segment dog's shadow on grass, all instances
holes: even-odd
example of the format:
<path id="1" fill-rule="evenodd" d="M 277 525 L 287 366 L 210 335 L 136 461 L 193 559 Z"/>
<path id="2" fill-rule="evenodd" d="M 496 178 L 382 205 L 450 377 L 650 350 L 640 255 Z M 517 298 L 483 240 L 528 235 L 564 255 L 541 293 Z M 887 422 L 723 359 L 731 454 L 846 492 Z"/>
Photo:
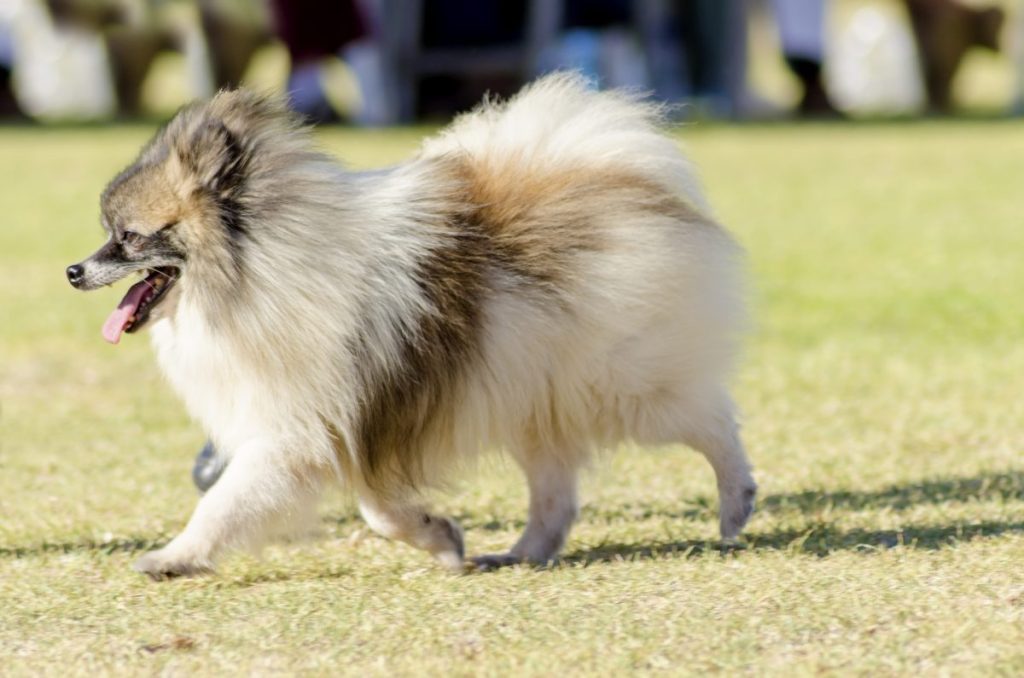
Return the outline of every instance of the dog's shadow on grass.
<path id="1" fill-rule="evenodd" d="M 1011 533 L 1024 533 L 1024 521 L 983 521 L 950 525 L 914 526 L 881 530 L 857 529 L 843 530 L 824 520 L 817 520 L 801 529 L 786 529 L 748 533 L 741 544 L 686 540 L 639 544 L 603 543 L 574 550 L 563 555 L 560 562 L 578 564 L 664 557 L 693 557 L 714 552 L 726 554 L 748 551 L 782 551 L 820 556 L 842 551 L 869 553 L 902 546 L 915 549 L 936 550 L 965 541 Z M 999 473 L 985 473 L 973 477 L 936 479 L 873 490 L 807 491 L 766 496 L 759 502 L 758 511 L 771 514 L 794 511 L 813 516 L 835 510 L 902 510 L 916 505 L 974 501 L 1024 501 L 1024 471 Z M 688 517 L 673 513 L 670 517 Z"/>
<path id="2" fill-rule="evenodd" d="M 677 540 L 649 543 L 602 543 L 566 552 L 560 560 L 567 564 L 655 558 L 665 556 L 695 556 L 711 552 L 729 553 L 749 551 L 785 551 L 822 556 L 839 551 L 871 552 L 902 546 L 910 548 L 936 550 L 962 541 L 1011 533 L 1024 533 L 1024 521 L 989 521 L 937 526 L 907 526 L 899 529 L 881 530 L 860 529 L 844 530 L 823 519 L 812 521 L 802 529 L 782 529 L 764 532 L 748 532 L 743 543 L 736 545 L 694 540 Z M 796 511 L 809 516 L 823 515 L 835 510 L 900 510 L 916 505 L 976 501 L 1024 501 L 1024 470 L 998 473 L 986 473 L 971 477 L 936 479 L 873 490 L 808 491 L 763 496 L 757 509 L 762 513 L 778 514 Z M 18 558 L 51 553 L 92 552 L 109 554 L 142 552 L 163 546 L 165 540 L 137 535 L 107 540 L 82 539 L 63 542 L 45 542 L 28 545 L 0 545 L 0 558 Z M 666 517 L 679 520 L 706 520 L 714 514 L 710 502 L 703 502 L 699 507 L 667 511 L 656 508 L 644 508 L 642 517 Z M 505 522 L 476 525 L 472 529 L 504 529 L 523 526 Z M 354 515 L 335 519 L 343 523 L 354 519 Z M 610 507 L 608 511 L 621 511 L 622 507 Z M 627 513 L 635 513 L 635 505 Z"/>
<path id="3" fill-rule="evenodd" d="M 123 537 L 101 540 L 86 538 L 75 540 L 59 542 L 45 541 L 31 545 L 23 546 L 0 546 L 0 558 L 20 558 L 50 554 L 63 554 L 87 552 L 101 553 L 105 554 L 145 552 L 165 546 L 168 540 L 164 539 L 136 536 Z"/>
<path id="4" fill-rule="evenodd" d="M 787 510 L 798 510 L 804 513 L 815 513 L 830 509 L 860 510 L 871 509 L 887 509 L 900 510 L 916 505 L 971 501 L 1024 500 L 1024 470 L 996 473 L 984 473 L 977 476 L 933 479 L 911 484 L 897 485 L 873 491 L 844 490 L 836 491 L 820 491 L 812 490 L 795 493 L 769 495 L 759 501 L 758 510 L 771 513 Z"/>
<path id="5" fill-rule="evenodd" d="M 742 543 L 733 544 L 692 540 L 683 540 L 641 544 L 603 543 L 574 550 L 563 555 L 559 561 L 566 564 L 588 564 L 606 562 L 654 559 L 665 557 L 695 557 L 710 553 L 726 555 L 748 552 L 774 551 L 823 557 L 835 553 L 845 551 L 871 553 L 898 547 L 926 550 L 938 550 L 964 541 L 1010 533 L 1024 533 L 1024 521 L 985 521 L 981 522 L 942 526 L 911 526 L 893 530 L 839 529 L 826 523 L 815 524 L 801 530 L 781 530 L 748 534 Z"/>

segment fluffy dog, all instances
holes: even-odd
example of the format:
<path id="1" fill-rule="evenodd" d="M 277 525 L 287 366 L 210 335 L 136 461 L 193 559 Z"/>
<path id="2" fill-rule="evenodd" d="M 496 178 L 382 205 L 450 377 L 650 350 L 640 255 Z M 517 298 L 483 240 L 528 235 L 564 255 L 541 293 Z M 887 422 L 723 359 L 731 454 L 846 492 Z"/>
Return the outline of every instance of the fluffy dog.
<path id="1" fill-rule="evenodd" d="M 505 103 L 487 102 L 426 143 L 415 158 L 391 169 L 350 173 L 313 147 L 307 132 L 280 103 L 245 91 L 230 91 L 182 110 L 107 187 L 102 197 L 102 222 L 110 238 L 96 253 L 67 271 L 71 284 L 87 291 L 142 272 L 102 329 L 109 342 L 149 325 L 162 371 L 230 463 L 219 482 L 201 498 L 185 530 L 165 547 L 141 557 L 135 568 L 156 578 L 205 572 L 231 548 L 249 547 L 311 509 L 325 484 L 341 481 L 356 494 L 362 515 L 373 530 L 430 552 L 450 569 L 464 568 L 463 534 L 456 523 L 427 509 L 422 490 L 442 482 L 455 467 L 486 449 L 503 450 L 523 469 L 530 492 L 528 525 L 509 553 L 472 558 L 478 568 L 555 558 L 577 515 L 577 474 L 595 451 L 629 440 L 645 445 L 684 443 L 704 454 L 717 474 L 722 537 L 736 537 L 752 511 L 756 487 L 740 440 L 726 381 L 743 317 L 737 273 L 738 248 L 710 212 L 687 161 L 660 128 L 659 109 L 622 92 L 596 93 L 575 75 L 558 74 L 542 79 Z"/>

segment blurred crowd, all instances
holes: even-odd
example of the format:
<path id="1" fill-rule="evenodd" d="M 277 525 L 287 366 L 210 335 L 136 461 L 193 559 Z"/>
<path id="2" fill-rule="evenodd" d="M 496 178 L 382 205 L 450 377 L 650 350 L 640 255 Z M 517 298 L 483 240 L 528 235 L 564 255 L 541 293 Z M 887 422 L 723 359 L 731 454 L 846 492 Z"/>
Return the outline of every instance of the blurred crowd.
<path id="1" fill-rule="evenodd" d="M 1024 99 L 1024 13 L 1021 8 L 957 0 L 893 0 L 863 4 L 838 31 L 829 29 L 830 0 L 342 0 L 0 0 L 0 117 L 26 116 L 38 119 L 98 119 L 145 114 L 144 87 L 158 60 L 171 53 L 187 87 L 182 99 L 198 98 L 243 83 L 262 49 L 284 47 L 289 61 L 283 83 L 292 106 L 313 120 L 381 125 L 448 116 L 471 105 L 486 91 L 506 95 L 541 73 L 560 68 L 581 69 L 601 87 L 623 86 L 650 91 L 665 101 L 683 104 L 684 115 L 748 118 L 785 114 L 814 117 L 872 114 L 949 113 L 957 108 L 953 82 L 964 59 L 973 50 L 1004 51 L 1015 65 L 1015 105 L 1019 113 Z M 773 25 L 781 57 L 799 91 L 792 111 L 782 111 L 751 87 L 750 26 L 755 19 Z"/>

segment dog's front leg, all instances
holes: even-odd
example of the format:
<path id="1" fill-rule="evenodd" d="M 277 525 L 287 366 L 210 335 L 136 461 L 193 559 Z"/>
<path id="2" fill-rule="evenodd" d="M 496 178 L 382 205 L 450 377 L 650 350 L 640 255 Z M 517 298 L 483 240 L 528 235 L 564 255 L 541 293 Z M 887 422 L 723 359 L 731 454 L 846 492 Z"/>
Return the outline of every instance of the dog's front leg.
<path id="1" fill-rule="evenodd" d="M 218 557 L 228 550 L 258 545 L 277 526 L 290 515 L 307 515 L 310 504 L 315 504 L 320 484 L 320 475 L 315 464 L 296 455 L 289 455 L 284 447 L 268 439 L 251 441 L 238 449 L 220 479 L 200 500 L 184 531 L 163 548 L 146 554 L 136 562 L 135 569 L 157 580 L 178 576 L 189 576 L 212 571 Z"/>
<path id="2" fill-rule="evenodd" d="M 387 498 L 364 487 L 359 492 L 359 509 L 370 528 L 382 536 L 402 541 L 431 553 L 442 566 L 457 571 L 462 570 L 464 557 L 463 533 L 458 524 L 451 518 L 435 515 L 416 501 L 403 501 L 397 498 L 400 494 Z"/>

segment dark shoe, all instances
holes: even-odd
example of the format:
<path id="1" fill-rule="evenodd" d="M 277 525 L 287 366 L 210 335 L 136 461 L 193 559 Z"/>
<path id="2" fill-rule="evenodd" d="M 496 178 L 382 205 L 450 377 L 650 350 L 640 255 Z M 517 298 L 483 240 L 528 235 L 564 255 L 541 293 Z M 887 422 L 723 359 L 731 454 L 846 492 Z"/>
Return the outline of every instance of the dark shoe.
<path id="1" fill-rule="evenodd" d="M 801 57 L 787 57 L 786 60 L 791 70 L 801 83 L 803 91 L 797 110 L 799 115 L 804 118 L 827 119 L 839 119 L 845 116 L 833 105 L 824 86 L 822 75 L 822 65 L 818 61 Z"/>

